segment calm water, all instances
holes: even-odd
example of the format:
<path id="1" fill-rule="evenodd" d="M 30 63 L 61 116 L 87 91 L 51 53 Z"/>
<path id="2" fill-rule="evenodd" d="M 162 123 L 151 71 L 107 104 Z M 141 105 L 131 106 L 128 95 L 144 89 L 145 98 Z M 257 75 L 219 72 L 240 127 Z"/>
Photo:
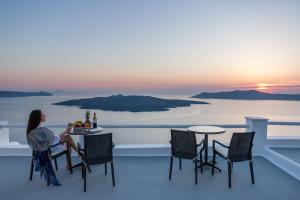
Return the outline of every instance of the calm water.
<path id="1" fill-rule="evenodd" d="M 300 101 L 257 101 L 235 100 L 207 100 L 203 100 L 212 104 L 206 105 L 193 105 L 189 107 L 178 108 L 163 112 L 142 112 L 138 113 L 91 110 L 91 112 L 96 112 L 98 117 L 98 124 L 208 124 L 240 124 L 245 122 L 244 116 L 255 116 L 266 117 L 273 121 L 300 121 Z M 42 110 L 47 114 L 47 124 L 66 124 L 75 120 L 83 120 L 85 111 L 75 107 L 71 107 L 51 105 L 53 103 L 66 100 L 79 98 L 101 96 L 94 94 L 82 94 L 82 95 L 42 97 L 6 98 L 0 98 L 0 120 L 8 121 L 11 124 L 26 124 L 28 115 L 30 111 L 37 108 Z M 143 143 L 166 143 L 169 139 L 169 130 L 161 129 L 114 129 L 109 131 L 113 131 L 115 142 L 120 144 Z M 274 135 L 281 136 L 285 135 L 292 136 L 300 136 L 300 127 L 269 126 L 269 135 Z M 24 133 L 25 129 L 16 128 L 10 130 L 10 134 L 11 140 L 16 140 L 23 143 L 25 142 Z M 167 98 L 188 99 L 188 96 L 164 95 L 152 95 L 159 97 Z M 226 134 L 220 135 L 218 139 L 225 141 L 229 139 L 233 130 L 229 129 Z M 56 132 L 62 131 L 57 129 Z"/>

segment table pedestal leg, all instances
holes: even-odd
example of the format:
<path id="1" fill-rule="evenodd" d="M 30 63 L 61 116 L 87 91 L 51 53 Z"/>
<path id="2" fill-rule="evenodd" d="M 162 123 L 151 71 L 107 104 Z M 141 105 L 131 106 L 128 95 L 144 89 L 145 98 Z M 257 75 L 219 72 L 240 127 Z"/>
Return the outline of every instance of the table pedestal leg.
<path id="1" fill-rule="evenodd" d="M 204 143 L 205 147 L 204 152 L 205 154 L 204 163 L 207 163 L 208 161 L 208 136 L 209 135 L 205 134 L 205 143 L 204 141 L 205 145 Z"/>
<path id="2" fill-rule="evenodd" d="M 208 161 L 208 134 L 205 134 L 204 147 L 204 163 L 203 161 L 202 166 L 206 166 L 213 167 L 214 165 L 214 168 L 218 170 L 220 173 L 221 171 L 221 169 L 216 166 L 215 167 L 214 164 L 210 161 Z M 201 166 L 200 164 L 198 167 L 199 169 Z"/>

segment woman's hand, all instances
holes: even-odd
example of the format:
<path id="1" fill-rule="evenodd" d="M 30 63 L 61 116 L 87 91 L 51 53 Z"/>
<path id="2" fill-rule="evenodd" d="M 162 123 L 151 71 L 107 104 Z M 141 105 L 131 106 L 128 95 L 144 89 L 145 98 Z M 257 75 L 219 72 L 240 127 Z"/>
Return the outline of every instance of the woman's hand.
<path id="1" fill-rule="evenodd" d="M 66 132 L 69 133 L 70 133 L 73 127 L 73 124 L 71 123 L 69 123 L 67 129 L 66 127 Z"/>

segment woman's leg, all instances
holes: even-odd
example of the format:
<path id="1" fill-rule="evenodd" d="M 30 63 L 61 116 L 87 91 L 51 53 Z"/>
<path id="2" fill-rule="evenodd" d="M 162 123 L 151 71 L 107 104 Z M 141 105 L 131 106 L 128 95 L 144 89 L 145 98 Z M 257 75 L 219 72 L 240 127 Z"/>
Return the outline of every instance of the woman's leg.
<path id="1" fill-rule="evenodd" d="M 73 139 L 70 135 L 65 135 L 61 137 L 62 140 L 67 142 L 70 147 L 76 151 L 78 154 L 79 152 L 78 148 Z"/>
<path id="2" fill-rule="evenodd" d="M 62 141 L 66 142 L 69 147 L 72 147 L 70 148 L 69 149 L 71 154 L 71 150 L 74 149 L 78 154 L 79 155 L 78 151 L 79 152 L 78 148 L 73 139 L 70 135 L 63 133 L 60 136 L 61 141 Z M 69 166 L 68 158 L 66 156 L 67 162 L 67 164 L 66 168 L 68 169 L 72 166 Z"/>

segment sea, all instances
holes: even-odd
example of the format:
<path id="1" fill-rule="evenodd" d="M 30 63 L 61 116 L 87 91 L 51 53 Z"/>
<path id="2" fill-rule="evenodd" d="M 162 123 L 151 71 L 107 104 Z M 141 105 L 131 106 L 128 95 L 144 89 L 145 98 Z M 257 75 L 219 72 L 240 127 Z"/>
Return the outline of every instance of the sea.
<path id="1" fill-rule="evenodd" d="M 300 121 L 300 101 L 246 100 L 227 100 L 205 99 L 197 99 L 191 98 L 187 95 L 175 95 L 149 94 L 149 96 L 171 99 L 176 99 L 204 101 L 211 104 L 204 104 L 192 105 L 188 107 L 173 108 L 168 111 L 152 112 L 120 112 L 96 110 L 89 110 L 92 113 L 96 112 L 99 126 L 104 125 L 139 125 L 143 124 L 160 125 L 169 124 L 167 125 L 204 124 L 245 124 L 245 116 L 260 117 L 267 118 L 272 121 Z M 6 121 L 10 124 L 24 125 L 24 127 L 18 128 L 9 128 L 10 141 L 15 141 L 26 144 L 25 129 L 30 111 L 34 109 L 41 109 L 47 116 L 46 126 L 50 124 L 66 125 L 77 120 L 84 120 L 86 110 L 75 107 L 61 106 L 52 104 L 57 102 L 74 99 L 89 98 L 99 96 L 108 96 L 112 94 L 82 93 L 78 93 L 70 94 L 60 93 L 53 96 L 35 97 L 0 98 L 0 121 Z M 167 144 L 170 138 L 170 129 L 156 128 L 147 129 L 137 128 L 115 128 L 113 129 L 105 129 L 104 132 L 112 132 L 115 144 Z M 300 136 L 300 126 L 268 126 L 268 136 Z M 229 142 L 232 133 L 238 131 L 244 131 L 244 129 L 226 129 L 226 133 L 210 137 L 210 139 L 218 139 L 224 142 Z M 64 130 L 61 128 L 53 128 L 53 132 L 58 134 Z M 201 134 L 197 137 L 201 139 Z"/>

